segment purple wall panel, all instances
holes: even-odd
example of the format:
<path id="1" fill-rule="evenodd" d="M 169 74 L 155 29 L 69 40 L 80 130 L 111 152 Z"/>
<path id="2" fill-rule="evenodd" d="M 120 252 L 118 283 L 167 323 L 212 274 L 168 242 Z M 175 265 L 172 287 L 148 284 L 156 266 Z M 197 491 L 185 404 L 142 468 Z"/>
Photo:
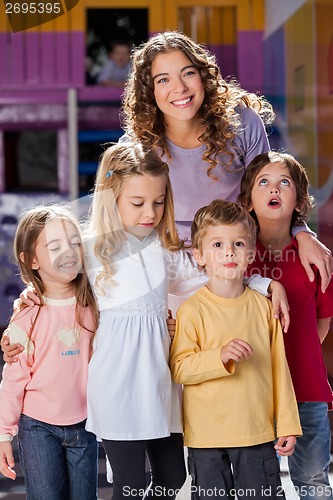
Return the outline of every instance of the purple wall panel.
<path id="1" fill-rule="evenodd" d="M 59 85 L 70 84 L 70 65 L 71 63 L 69 47 L 70 39 L 70 34 L 66 32 L 55 33 L 55 84 Z"/>
<path id="2" fill-rule="evenodd" d="M 221 73 L 224 78 L 231 75 L 238 77 L 237 72 L 237 50 L 236 46 L 232 45 L 208 45 L 208 49 L 216 55 L 217 61 L 221 71 Z"/>
<path id="3" fill-rule="evenodd" d="M 19 32 L 17 33 L 11 34 L 10 38 L 11 50 L 9 48 L 9 56 L 11 60 L 11 66 L 10 79 L 8 83 L 14 85 L 21 85 L 26 83 L 26 67 L 25 54 L 26 32 Z"/>
<path id="4" fill-rule="evenodd" d="M 4 160 L 5 162 L 4 155 L 4 134 L 1 130 L 0 133 L 0 192 L 4 192 L 5 190 L 5 165 Z"/>
<path id="5" fill-rule="evenodd" d="M 72 73 L 71 76 L 71 81 L 74 86 L 78 87 L 82 87 L 85 83 L 85 53 L 86 49 L 85 40 L 85 34 L 82 32 L 71 32 L 71 42 L 70 49 L 71 65 L 70 65 Z"/>
<path id="6" fill-rule="evenodd" d="M 9 35 L 6 33 L 1 32 L 0 35 L 0 53 L 1 57 L 0 72 L 0 88 L 3 86 L 8 84 L 9 78 L 9 52 L 8 43 Z"/>
<path id="7" fill-rule="evenodd" d="M 286 94 L 285 83 L 286 79 L 285 56 L 285 43 L 284 28 L 282 27 L 265 40 L 264 53 L 264 91 L 265 95 L 273 105 L 275 112 L 285 119 L 286 116 L 286 108 L 285 110 Z"/>
<path id="8" fill-rule="evenodd" d="M 238 34 L 238 76 L 241 86 L 252 92 L 263 92 L 263 31 L 240 31 Z"/>
<path id="9" fill-rule="evenodd" d="M 282 96 L 285 92 L 285 48 L 284 29 L 281 27 L 265 40 L 264 51 L 264 83 L 265 93 L 274 96 Z"/>
<path id="10" fill-rule="evenodd" d="M 13 34 L 0 33 L 0 56 L 1 60 L 0 71 L 0 87 L 10 89 L 19 87 L 27 91 L 27 87 L 33 89 L 46 86 L 55 88 L 68 86 L 81 87 L 85 86 L 85 37 L 83 32 L 76 32 L 72 33 L 64 32 L 53 33 L 49 32 L 22 32 Z"/>
<path id="11" fill-rule="evenodd" d="M 39 48 L 42 43 L 41 34 L 37 32 L 30 33 L 26 33 L 25 53 L 26 65 L 26 85 L 36 85 L 41 83 L 41 61 Z"/>
<path id="12" fill-rule="evenodd" d="M 53 85 L 55 81 L 55 46 L 54 33 L 50 32 L 51 33 L 42 33 L 41 38 L 41 83 L 45 85 Z"/>

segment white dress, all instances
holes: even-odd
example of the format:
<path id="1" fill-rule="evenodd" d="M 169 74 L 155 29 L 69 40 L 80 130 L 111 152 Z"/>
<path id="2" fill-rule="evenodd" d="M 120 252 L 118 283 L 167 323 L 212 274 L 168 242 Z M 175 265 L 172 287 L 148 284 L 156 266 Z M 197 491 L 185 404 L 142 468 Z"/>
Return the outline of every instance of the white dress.
<path id="1" fill-rule="evenodd" d="M 96 295 L 100 312 L 100 324 L 95 338 L 94 353 L 89 365 L 88 378 L 88 412 L 86 429 L 96 434 L 99 439 L 114 440 L 142 440 L 166 437 L 175 432 L 182 432 L 181 414 L 177 386 L 172 382 L 168 363 L 169 357 L 170 339 L 166 324 L 168 309 L 168 293 L 188 296 L 206 283 L 206 275 L 195 266 L 189 253 L 184 251 L 169 252 L 162 248 L 156 231 L 142 241 L 128 233 L 122 249 L 113 260 L 117 271 L 113 276 L 114 283 L 105 288 L 105 295 L 96 292 L 95 280 L 102 267 L 88 245 L 87 268 L 89 278 Z"/>
<path id="2" fill-rule="evenodd" d="M 113 284 L 105 288 L 105 294 L 98 293 L 95 284 L 96 277 L 102 269 L 102 265 L 93 254 L 93 241 L 87 244 L 87 270 L 90 282 L 95 292 L 100 313 L 100 324 L 94 341 L 94 353 L 89 364 L 88 375 L 88 409 L 86 429 L 94 433 L 99 439 L 114 440 L 144 440 L 166 437 L 173 433 L 182 433 L 180 404 L 176 384 L 172 381 L 168 363 L 169 359 L 170 338 L 166 324 L 168 312 L 168 294 L 190 296 L 207 282 L 206 274 L 198 269 L 190 254 L 186 251 L 170 252 L 162 248 L 158 235 L 155 231 L 142 241 L 126 232 L 126 239 L 121 250 L 113 259 L 115 270 L 113 277 Z M 257 276 L 250 277 L 250 287 L 265 295 L 270 280 Z"/>

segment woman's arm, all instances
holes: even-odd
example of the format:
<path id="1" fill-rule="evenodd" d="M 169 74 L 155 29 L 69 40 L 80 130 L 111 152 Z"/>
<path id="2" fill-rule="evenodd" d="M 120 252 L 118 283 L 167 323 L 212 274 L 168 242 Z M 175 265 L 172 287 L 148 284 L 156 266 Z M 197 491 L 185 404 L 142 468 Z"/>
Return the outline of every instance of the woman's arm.
<path id="1" fill-rule="evenodd" d="M 309 278 L 310 282 L 314 282 L 315 276 L 310 264 L 314 265 L 318 268 L 321 278 L 321 288 L 324 293 L 331 279 L 333 271 L 333 262 L 332 253 L 329 248 L 328 248 L 315 237 L 313 233 L 307 230 L 307 225 L 303 226 L 297 226 L 297 228 L 302 228 L 295 234 L 294 227 L 293 231 L 298 243 L 298 251 L 301 262 Z"/>

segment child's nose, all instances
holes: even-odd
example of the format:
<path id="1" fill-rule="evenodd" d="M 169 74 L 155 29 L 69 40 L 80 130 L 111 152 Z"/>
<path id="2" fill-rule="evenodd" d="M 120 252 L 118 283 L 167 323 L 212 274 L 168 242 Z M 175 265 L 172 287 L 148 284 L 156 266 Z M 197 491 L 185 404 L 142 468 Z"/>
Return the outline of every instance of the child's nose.
<path id="1" fill-rule="evenodd" d="M 64 254 L 67 255 L 73 255 L 75 252 L 73 245 L 72 245 L 69 243 L 68 242 L 65 246 L 64 250 Z"/>
<path id="2" fill-rule="evenodd" d="M 234 255 L 234 247 L 230 245 L 229 247 L 228 245 L 225 249 L 226 252 L 226 256 L 230 256 L 229 257 Z"/>
<path id="3" fill-rule="evenodd" d="M 271 191 L 272 194 L 276 194 L 280 192 L 279 188 L 276 186 L 274 187 L 272 187 L 270 191 Z"/>
<path id="4" fill-rule="evenodd" d="M 155 211 L 153 206 L 146 206 L 145 210 L 145 214 L 144 215 L 148 218 L 154 218 L 155 216 Z"/>

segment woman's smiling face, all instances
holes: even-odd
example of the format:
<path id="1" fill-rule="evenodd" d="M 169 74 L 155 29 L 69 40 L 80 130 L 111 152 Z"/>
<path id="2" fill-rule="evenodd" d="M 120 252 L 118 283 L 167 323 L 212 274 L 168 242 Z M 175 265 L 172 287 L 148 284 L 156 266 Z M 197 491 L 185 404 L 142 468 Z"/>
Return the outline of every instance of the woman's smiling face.
<path id="1" fill-rule="evenodd" d="M 205 95 L 204 85 L 202 81 L 200 73 L 186 55 L 181 51 L 175 50 L 164 54 L 160 54 L 155 57 L 152 64 L 152 76 L 154 84 L 154 94 L 157 105 L 163 114 L 167 125 L 174 120 L 192 120 L 197 114 L 203 102 Z"/>

